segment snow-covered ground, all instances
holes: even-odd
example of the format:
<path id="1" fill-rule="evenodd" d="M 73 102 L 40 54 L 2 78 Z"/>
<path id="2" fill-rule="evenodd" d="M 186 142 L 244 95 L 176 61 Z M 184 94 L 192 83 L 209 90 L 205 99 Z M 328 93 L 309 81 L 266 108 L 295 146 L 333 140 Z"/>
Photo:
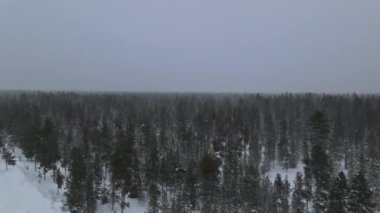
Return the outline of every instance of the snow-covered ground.
<path id="1" fill-rule="evenodd" d="M 303 173 L 303 166 L 302 162 L 299 162 L 296 168 L 285 169 L 280 165 L 276 164 L 268 173 L 268 177 L 272 183 L 273 181 L 274 183 L 276 176 L 277 178 L 277 174 L 280 174 L 282 179 L 284 179 L 287 177 L 288 180 L 291 186 L 293 187 L 297 172 L 299 172 Z"/>
<path id="2" fill-rule="evenodd" d="M 146 203 L 141 202 L 136 199 L 128 199 L 128 201 L 130 205 L 130 207 L 125 209 L 124 212 L 139 213 L 145 213 L 146 211 Z M 110 206 L 106 205 L 108 206 L 98 206 L 98 208 L 97 212 L 102 213 L 111 213 L 115 211 L 116 212 L 121 212 L 121 211 L 116 205 L 114 211 L 111 210 Z"/>
<path id="3" fill-rule="evenodd" d="M 55 213 L 62 212 L 61 207 L 62 203 L 58 201 L 53 201 L 53 199 L 48 197 L 48 194 L 43 194 L 42 188 L 46 188 L 45 184 L 41 185 L 41 187 L 38 187 L 38 182 L 36 183 L 32 178 L 25 174 L 22 168 L 22 163 L 8 168 L 8 171 L 6 171 L 5 165 L 3 160 L 0 160 L 0 212 L 5 213 Z"/>
<path id="4" fill-rule="evenodd" d="M 43 173 L 38 168 L 35 172 L 34 163 L 29 161 L 22 155 L 21 150 L 14 148 L 13 151 L 16 157 L 17 162 L 15 166 L 9 166 L 7 172 L 6 169 L 4 160 L 0 158 L 0 213 L 66 213 L 63 208 L 64 204 L 64 193 L 61 189 L 57 194 L 57 185 L 53 182 L 51 172 L 47 173 L 45 180 L 41 175 Z M 146 209 L 146 204 L 134 199 L 129 199 L 130 208 L 125 209 L 125 212 L 141 213 L 145 213 Z M 109 213 L 113 212 L 109 205 L 98 205 L 98 213 Z M 116 212 L 121 212 L 116 206 Z"/>

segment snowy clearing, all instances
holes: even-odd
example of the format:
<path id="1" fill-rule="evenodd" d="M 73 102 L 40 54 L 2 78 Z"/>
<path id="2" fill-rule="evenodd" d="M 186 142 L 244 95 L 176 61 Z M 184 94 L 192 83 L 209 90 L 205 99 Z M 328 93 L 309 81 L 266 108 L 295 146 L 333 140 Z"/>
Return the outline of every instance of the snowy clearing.
<path id="1" fill-rule="evenodd" d="M 5 213 L 58 213 L 62 212 L 60 204 L 56 202 L 52 202 L 52 199 L 50 199 L 41 193 L 41 191 L 37 188 L 35 183 L 20 170 L 20 164 L 9 168 L 6 172 L 4 161 L 0 160 L 0 186 L 1 190 L 0 197 L 0 212 Z"/>
<path id="2" fill-rule="evenodd" d="M 298 166 L 295 168 L 284 169 L 283 166 L 276 163 L 276 165 L 268 172 L 268 176 L 269 180 L 273 183 L 274 182 L 277 175 L 278 174 L 280 174 L 282 179 L 284 179 L 287 177 L 288 180 L 291 186 L 292 187 L 293 187 L 297 172 L 299 172 L 303 173 L 303 166 L 302 162 L 300 162 L 296 165 Z"/>
<path id="3" fill-rule="evenodd" d="M 34 163 L 26 160 L 20 149 L 16 148 L 15 147 L 14 152 L 17 162 L 15 166 L 8 166 L 7 172 L 4 160 L 0 158 L 0 187 L 1 191 L 0 196 L 0 213 L 63 213 L 68 211 L 63 210 L 64 202 L 64 193 L 62 189 L 57 194 L 57 185 L 51 180 L 52 173 L 51 171 L 46 174 L 46 180 L 40 174 L 40 169 L 34 170 Z M 146 204 L 135 199 L 129 199 L 130 207 L 125 210 L 126 212 L 141 213 L 145 213 L 146 209 Z M 99 205 L 97 212 L 102 213 L 109 213 L 114 212 L 109 205 Z M 117 212 L 121 212 L 116 205 L 114 210 Z"/>

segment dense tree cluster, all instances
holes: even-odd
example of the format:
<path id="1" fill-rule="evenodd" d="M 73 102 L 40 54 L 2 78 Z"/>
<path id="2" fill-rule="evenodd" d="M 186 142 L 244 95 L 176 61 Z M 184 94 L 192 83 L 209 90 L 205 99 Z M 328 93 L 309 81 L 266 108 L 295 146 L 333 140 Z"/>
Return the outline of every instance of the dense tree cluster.
<path id="1" fill-rule="evenodd" d="M 346 212 L 372 212 L 380 206 L 380 97 L 376 95 L 332 95 L 298 94 L 267 95 L 255 94 L 178 94 L 122 93 L 19 92 L 1 92 L 0 97 L 0 130 L 12 136 L 12 140 L 6 140 L 1 136 L 1 153 L 8 166 L 16 162 L 10 150 L 12 146 L 20 146 L 25 156 L 46 172 L 53 171 L 58 191 L 65 183 L 66 208 L 72 212 L 95 212 L 99 203 L 107 204 L 122 211 L 129 209 L 128 198 L 137 198 L 146 201 L 149 205 L 147 212 L 175 213 L 196 210 L 207 213 L 252 212 L 297 212 L 333 213 Z M 303 168 L 292 181 L 287 176 L 278 174 L 272 183 L 267 173 L 279 165 L 284 169 Z"/>

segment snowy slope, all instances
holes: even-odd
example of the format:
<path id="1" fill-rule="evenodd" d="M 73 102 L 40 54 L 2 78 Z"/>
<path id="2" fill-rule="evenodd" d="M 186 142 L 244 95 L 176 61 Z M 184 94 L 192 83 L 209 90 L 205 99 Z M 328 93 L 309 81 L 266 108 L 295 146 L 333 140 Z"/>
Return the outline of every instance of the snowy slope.
<path id="1" fill-rule="evenodd" d="M 23 155 L 20 149 L 14 148 L 13 153 L 16 155 L 17 165 L 8 167 L 8 171 L 6 171 L 4 160 L 0 158 L 0 213 L 61 213 L 68 212 L 61 209 L 64 205 L 64 193 L 62 189 L 58 194 L 57 192 L 57 186 L 52 180 L 52 171 L 48 172 L 45 179 L 41 176 L 42 172 L 39 168 L 35 172 L 34 163 L 27 160 Z M 125 212 L 141 213 L 145 213 L 146 209 L 146 203 L 142 203 L 135 199 L 130 199 L 130 208 L 125 209 Z M 98 205 L 98 213 L 109 213 L 113 212 L 109 205 Z M 115 212 L 121 212 L 116 205 Z"/>
<path id="2" fill-rule="evenodd" d="M 6 172 L 4 161 L 0 160 L 0 212 L 3 213 L 55 213 L 62 212 L 59 206 L 54 202 L 50 199 L 42 194 L 35 185 L 31 181 L 21 170 L 19 166 L 15 166 L 11 167 Z"/>

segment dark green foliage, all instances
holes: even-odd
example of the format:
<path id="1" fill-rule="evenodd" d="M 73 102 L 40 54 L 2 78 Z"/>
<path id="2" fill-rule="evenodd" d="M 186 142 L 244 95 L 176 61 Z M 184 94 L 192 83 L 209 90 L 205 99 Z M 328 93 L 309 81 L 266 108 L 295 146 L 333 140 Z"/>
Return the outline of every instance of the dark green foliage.
<path id="1" fill-rule="evenodd" d="M 2 152 L 2 158 L 4 159 L 6 166 L 6 170 L 8 170 L 8 166 L 12 166 L 16 164 L 16 161 L 14 155 L 4 146 L 3 145 Z"/>
<path id="2" fill-rule="evenodd" d="M 77 148 L 72 148 L 71 155 L 69 167 L 69 175 L 67 179 L 67 192 L 65 193 L 66 197 L 66 203 L 71 213 L 79 213 L 84 211 L 85 202 L 86 174 L 86 169 L 84 163 L 84 158 L 83 154 L 81 150 Z"/>
<path id="3" fill-rule="evenodd" d="M 40 148 L 42 145 L 42 126 L 40 118 L 31 118 L 31 121 L 27 129 L 25 130 L 24 131 L 21 142 L 21 146 L 24 154 L 27 158 L 32 159 L 35 157 L 40 150 Z"/>
<path id="4" fill-rule="evenodd" d="M 295 178 L 294 188 L 292 196 L 292 211 L 295 213 L 302 213 L 304 212 L 306 208 L 305 207 L 304 192 L 305 194 L 304 188 L 304 184 L 302 174 L 299 172 L 297 172 L 296 179 Z"/>
<path id="5" fill-rule="evenodd" d="M 278 161 L 282 164 L 284 168 L 288 169 L 290 166 L 290 151 L 288 133 L 287 128 L 287 124 L 284 120 L 280 122 L 280 137 L 278 145 Z"/>
<path id="6" fill-rule="evenodd" d="M 203 178 L 208 180 L 215 181 L 218 179 L 219 171 L 219 166 L 220 164 L 218 159 L 212 155 L 210 154 L 205 154 L 202 158 L 200 162 L 200 170 L 203 177 Z"/>
<path id="7" fill-rule="evenodd" d="M 308 212 L 308 205 L 309 203 L 312 199 L 312 192 L 313 174 L 311 168 L 311 161 L 309 157 L 308 156 L 304 159 L 303 163 L 304 161 L 304 186 L 303 193 L 302 195 L 306 202 L 306 209 Z"/>
<path id="8" fill-rule="evenodd" d="M 331 163 L 328 156 L 320 144 L 318 144 L 313 146 L 312 151 L 312 155 L 311 166 L 315 182 L 314 205 L 316 213 L 322 212 L 326 212 L 327 210 L 329 195 L 331 172 L 332 174 L 332 168 Z"/>
<path id="9" fill-rule="evenodd" d="M 275 212 L 276 210 L 276 204 L 275 206 L 272 199 L 274 190 L 271 181 L 266 177 L 261 181 L 260 198 L 260 204 L 258 213 L 259 212 L 266 212 L 264 213 Z"/>
<path id="10" fill-rule="evenodd" d="M 329 128 L 327 119 L 323 113 L 319 111 L 316 111 L 311 118 L 311 132 L 310 130 L 311 139 L 310 137 L 312 147 L 311 152 L 311 159 L 310 164 L 313 175 L 315 181 L 314 204 L 314 208 L 316 213 L 325 212 L 327 211 L 329 195 L 331 173 L 333 172 L 332 164 L 326 150 L 328 138 Z"/>
<path id="11" fill-rule="evenodd" d="M 325 145 L 327 138 L 328 140 L 328 135 L 330 131 L 328 120 L 325 114 L 326 113 L 324 113 L 320 111 L 316 111 L 311 117 L 310 122 L 311 120 L 311 132 L 310 130 L 311 141 L 313 144 L 317 144 L 320 143 L 324 145 Z"/>
<path id="12" fill-rule="evenodd" d="M 160 193 L 157 186 L 155 184 L 151 184 L 149 188 L 149 198 L 148 213 L 158 213 L 159 211 L 159 195 Z"/>
<path id="13" fill-rule="evenodd" d="M 341 171 L 332 183 L 332 186 L 330 191 L 329 200 L 328 212 L 333 213 L 343 213 L 347 212 L 347 203 L 348 187 L 348 183 L 344 173 L 342 172 Z"/>
<path id="14" fill-rule="evenodd" d="M 114 152 L 111 158 L 111 165 L 112 177 L 113 181 L 116 185 L 116 187 L 121 189 L 122 193 L 127 194 L 131 185 L 132 179 L 132 171 L 131 167 L 134 153 L 133 146 L 133 142 L 128 141 L 122 134 L 119 136 L 119 140 Z"/>
<path id="15" fill-rule="evenodd" d="M 283 181 L 280 174 L 277 174 L 277 176 L 273 184 L 274 187 L 274 191 L 272 201 L 274 202 L 273 205 L 275 205 L 275 212 L 280 213 L 288 213 L 289 211 L 289 201 L 290 185 L 287 179 L 284 180 L 286 181 Z"/>
<path id="16" fill-rule="evenodd" d="M 151 126 L 151 124 L 145 124 L 147 125 L 143 126 L 143 130 L 145 141 L 144 140 L 145 143 L 147 154 L 146 171 L 145 169 L 146 177 L 146 184 L 149 185 L 153 182 L 156 182 L 158 177 L 159 171 L 159 162 L 158 151 L 157 136 L 154 130 Z"/>
<path id="17" fill-rule="evenodd" d="M 240 177 L 241 171 L 241 166 L 239 156 L 239 152 L 236 146 L 233 141 L 229 141 L 226 146 L 227 151 L 226 152 L 225 161 L 223 171 L 223 175 L 224 179 L 222 189 L 223 198 L 226 211 L 232 211 L 240 208 L 240 202 L 241 195 L 240 191 L 241 175 Z"/>
<path id="18" fill-rule="evenodd" d="M 202 207 L 202 212 L 211 212 L 215 211 L 215 205 L 218 188 L 217 188 L 219 180 L 219 169 L 220 163 L 218 159 L 212 155 L 210 154 L 205 154 L 202 158 L 200 162 L 200 169 L 202 177 L 202 194 L 201 192 L 202 197 L 201 197 L 204 204 Z"/>
<path id="19" fill-rule="evenodd" d="M 348 212 L 357 213 L 370 213 L 374 212 L 371 198 L 372 194 L 364 174 L 361 170 L 351 181 L 351 186 L 349 191 L 348 200 Z"/>
<path id="20" fill-rule="evenodd" d="M 185 190 L 187 193 L 188 198 L 192 209 L 195 209 L 198 195 L 199 175 L 199 171 L 197 165 L 195 161 L 191 161 L 187 170 L 186 175 Z"/>
<path id="21" fill-rule="evenodd" d="M 55 168 L 55 164 L 60 158 L 59 153 L 58 140 L 59 134 L 58 136 L 58 131 L 55 125 L 51 119 L 47 118 L 44 123 L 41 133 L 41 143 L 39 149 L 38 149 L 36 158 L 45 169 L 51 169 Z"/>
<path id="22" fill-rule="evenodd" d="M 55 171 L 54 169 L 54 181 L 57 185 L 57 194 L 59 191 L 62 187 L 64 183 L 64 176 L 61 172 L 60 169 L 56 169 Z"/>
<path id="23" fill-rule="evenodd" d="M 260 181 L 261 181 L 259 172 L 258 171 L 255 167 L 251 166 L 249 167 L 248 167 L 245 174 L 242 178 L 240 185 L 241 189 L 241 195 L 244 208 L 246 212 L 251 212 L 258 211 L 260 204 L 261 193 L 260 188 Z"/>

